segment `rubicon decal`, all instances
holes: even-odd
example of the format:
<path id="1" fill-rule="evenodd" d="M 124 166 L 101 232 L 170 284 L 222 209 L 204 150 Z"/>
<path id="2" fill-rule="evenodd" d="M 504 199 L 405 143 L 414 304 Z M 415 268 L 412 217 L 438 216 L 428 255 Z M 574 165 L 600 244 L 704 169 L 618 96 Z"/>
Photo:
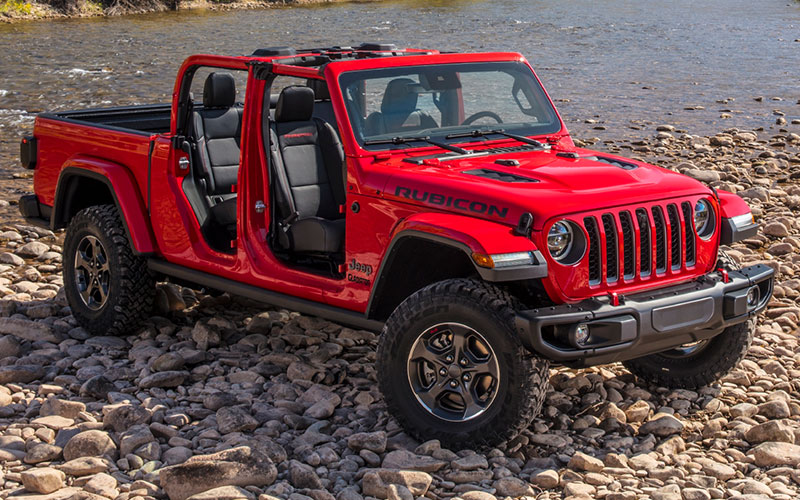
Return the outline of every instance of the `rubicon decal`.
<path id="1" fill-rule="evenodd" d="M 507 216 L 509 209 L 506 207 L 499 207 L 495 205 L 459 197 L 445 195 L 398 186 L 394 195 L 421 202 L 444 207 L 451 207 L 459 210 L 503 218 Z"/>

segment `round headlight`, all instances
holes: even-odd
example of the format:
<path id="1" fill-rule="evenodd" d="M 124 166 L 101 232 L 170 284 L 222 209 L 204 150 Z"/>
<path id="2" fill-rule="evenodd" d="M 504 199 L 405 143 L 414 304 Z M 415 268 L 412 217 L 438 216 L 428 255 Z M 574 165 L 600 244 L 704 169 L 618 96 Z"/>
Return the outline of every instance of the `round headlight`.
<path id="1" fill-rule="evenodd" d="M 547 240 L 548 249 L 552 257 L 557 260 L 564 258 L 569 252 L 572 245 L 573 237 L 573 231 L 571 225 L 565 221 L 557 221 L 550 229 L 548 233 Z"/>
<path id="2" fill-rule="evenodd" d="M 694 210 L 694 225 L 696 234 L 702 238 L 707 238 L 713 231 L 713 214 L 711 206 L 707 200 L 701 199 L 697 201 Z"/>

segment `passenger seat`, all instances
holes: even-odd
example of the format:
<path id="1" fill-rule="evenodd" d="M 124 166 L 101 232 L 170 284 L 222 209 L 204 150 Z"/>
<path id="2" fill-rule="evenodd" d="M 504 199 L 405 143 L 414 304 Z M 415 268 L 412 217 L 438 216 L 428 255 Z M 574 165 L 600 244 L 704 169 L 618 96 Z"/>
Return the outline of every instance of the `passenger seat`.
<path id="1" fill-rule="evenodd" d="M 314 91 L 306 86 L 289 86 L 281 92 L 275 111 L 275 118 L 271 128 L 271 151 L 280 228 L 276 228 L 278 244 L 284 249 L 298 253 L 327 254 L 340 252 L 344 243 L 345 227 L 345 217 L 339 208 L 345 204 L 345 182 L 346 170 L 343 150 L 337 134 L 333 127 L 320 118 L 314 117 Z"/>
<path id="2" fill-rule="evenodd" d="M 237 182 L 238 170 L 240 162 L 240 145 L 242 114 L 242 108 L 235 105 L 236 94 L 235 81 L 232 75 L 226 72 L 213 72 L 205 80 L 203 96 L 203 109 L 193 112 L 193 136 L 196 146 L 195 164 L 201 190 L 206 195 L 210 208 L 211 218 L 219 225 L 225 228 L 233 239 L 236 233 L 236 194 L 232 191 Z"/>

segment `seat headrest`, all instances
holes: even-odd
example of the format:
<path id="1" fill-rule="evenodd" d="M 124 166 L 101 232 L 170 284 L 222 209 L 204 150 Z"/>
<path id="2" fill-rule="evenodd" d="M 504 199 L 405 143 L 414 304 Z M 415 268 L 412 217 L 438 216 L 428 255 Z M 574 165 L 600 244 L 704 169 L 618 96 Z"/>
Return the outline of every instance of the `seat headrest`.
<path id="1" fill-rule="evenodd" d="M 417 109 L 418 94 L 412 91 L 409 87 L 415 83 L 411 78 L 397 78 L 389 82 L 387 86 L 382 100 L 381 109 L 382 113 L 387 114 L 412 113 Z"/>
<path id="2" fill-rule="evenodd" d="M 278 99 L 275 114 L 275 122 L 282 122 L 308 121 L 312 118 L 314 106 L 314 92 L 311 88 L 304 86 L 290 86 L 283 89 Z"/>
<path id="3" fill-rule="evenodd" d="M 314 92 L 316 100 L 329 100 L 331 99 L 329 91 L 327 84 L 324 80 L 314 79 L 308 79 L 306 85 L 311 88 Z"/>
<path id="4" fill-rule="evenodd" d="M 203 104 L 204 108 L 226 108 L 234 105 L 236 97 L 235 81 L 233 75 L 227 72 L 214 72 L 209 74 L 205 81 L 203 95 Z"/>

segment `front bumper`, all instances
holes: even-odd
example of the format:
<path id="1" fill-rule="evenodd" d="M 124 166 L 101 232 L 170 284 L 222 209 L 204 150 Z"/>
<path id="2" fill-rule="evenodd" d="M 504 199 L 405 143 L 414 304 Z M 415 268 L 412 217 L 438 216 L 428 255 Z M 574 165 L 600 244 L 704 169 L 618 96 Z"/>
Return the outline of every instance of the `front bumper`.
<path id="1" fill-rule="evenodd" d="M 663 351 L 688 343 L 711 338 L 719 334 L 727 327 L 747 320 L 764 309 L 772 296 L 774 271 L 767 266 L 761 264 L 726 273 L 714 272 L 688 283 L 618 298 L 620 305 L 613 305 L 614 297 L 596 297 L 578 303 L 521 311 L 516 315 L 516 328 L 522 340 L 529 349 L 551 360 L 573 366 L 587 366 L 627 360 Z M 578 325 L 588 325 L 589 339 L 578 343 Z"/>

